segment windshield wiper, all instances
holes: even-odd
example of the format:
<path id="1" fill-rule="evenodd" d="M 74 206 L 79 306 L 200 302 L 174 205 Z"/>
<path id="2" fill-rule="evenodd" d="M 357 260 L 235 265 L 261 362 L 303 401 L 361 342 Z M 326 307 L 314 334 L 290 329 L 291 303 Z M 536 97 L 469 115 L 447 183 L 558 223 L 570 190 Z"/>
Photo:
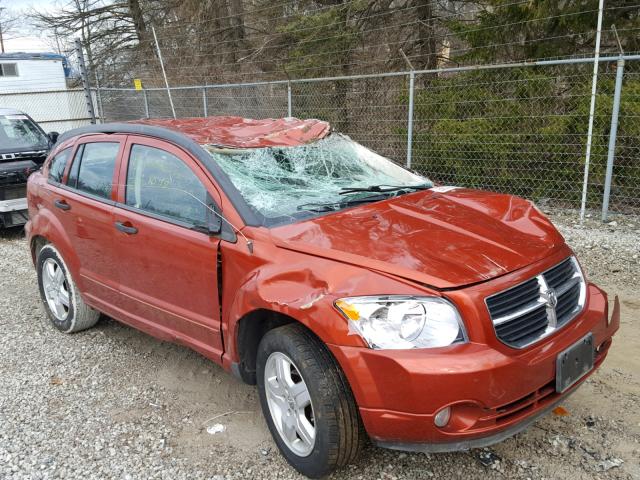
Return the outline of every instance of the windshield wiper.
<path id="1" fill-rule="evenodd" d="M 339 193 L 341 195 L 360 192 L 378 192 L 383 193 L 399 191 L 404 190 L 422 190 L 427 189 L 432 187 L 432 184 L 422 184 L 418 185 L 406 185 L 402 186 L 396 185 L 373 185 L 365 187 L 343 187 Z"/>
<path id="2" fill-rule="evenodd" d="M 377 192 L 377 195 L 370 195 L 362 197 L 357 196 L 343 200 L 339 202 L 312 202 L 303 204 L 298 206 L 296 210 L 305 210 L 319 212 L 325 212 L 336 211 L 354 205 L 379 201 L 389 198 L 388 194 L 405 190 L 424 190 L 432 187 L 432 184 L 422 184 L 418 185 L 395 186 L 389 185 L 374 185 L 366 187 L 344 187 L 339 193 L 339 195 L 367 192 Z"/>
<path id="3" fill-rule="evenodd" d="M 302 204 L 297 206 L 297 210 L 305 210 L 319 212 L 325 212 L 336 211 L 349 206 L 383 200 L 389 197 L 385 195 L 370 195 L 370 196 L 348 199 L 338 202 L 328 202 L 324 203 L 320 202 L 313 202 Z"/>

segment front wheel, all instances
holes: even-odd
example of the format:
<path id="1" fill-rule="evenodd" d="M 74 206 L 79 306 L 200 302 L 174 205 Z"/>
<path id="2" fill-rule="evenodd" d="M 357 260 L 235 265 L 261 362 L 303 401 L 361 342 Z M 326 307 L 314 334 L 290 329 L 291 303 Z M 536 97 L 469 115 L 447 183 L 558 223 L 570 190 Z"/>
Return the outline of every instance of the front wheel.
<path id="1" fill-rule="evenodd" d="M 268 426 L 280 450 L 289 463 L 302 474 L 312 478 L 318 478 L 328 474 L 338 467 L 346 465 L 356 458 L 366 438 L 352 393 L 341 370 L 328 350 L 315 336 L 299 324 L 291 324 L 270 331 L 263 337 L 258 348 L 257 377 L 260 401 Z"/>

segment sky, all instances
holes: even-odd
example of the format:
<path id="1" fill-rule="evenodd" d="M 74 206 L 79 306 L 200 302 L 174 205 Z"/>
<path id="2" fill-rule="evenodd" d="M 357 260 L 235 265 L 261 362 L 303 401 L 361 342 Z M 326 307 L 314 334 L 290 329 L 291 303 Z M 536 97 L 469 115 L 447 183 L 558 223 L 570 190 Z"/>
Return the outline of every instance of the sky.
<path id="1" fill-rule="evenodd" d="M 5 35 L 4 43 L 6 52 L 17 52 L 21 51 L 34 52 L 39 52 L 52 51 L 50 40 L 42 35 L 39 35 L 30 25 L 21 25 L 15 33 Z M 59 1 L 55 0 L 0 0 L 0 7 L 4 7 L 12 14 L 20 15 L 21 12 L 34 8 L 40 11 L 53 9 Z"/>

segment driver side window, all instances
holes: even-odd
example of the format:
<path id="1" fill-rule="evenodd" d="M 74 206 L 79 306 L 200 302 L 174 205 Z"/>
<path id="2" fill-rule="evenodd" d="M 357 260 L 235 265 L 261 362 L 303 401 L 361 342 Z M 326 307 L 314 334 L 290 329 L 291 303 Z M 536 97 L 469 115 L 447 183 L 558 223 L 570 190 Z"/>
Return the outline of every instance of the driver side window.
<path id="1" fill-rule="evenodd" d="M 179 158 L 161 149 L 143 145 L 132 145 L 128 166 L 125 194 L 125 203 L 130 206 L 148 212 L 195 225 L 206 225 L 208 216 L 208 206 L 211 202 L 206 189 L 194 172 Z"/>

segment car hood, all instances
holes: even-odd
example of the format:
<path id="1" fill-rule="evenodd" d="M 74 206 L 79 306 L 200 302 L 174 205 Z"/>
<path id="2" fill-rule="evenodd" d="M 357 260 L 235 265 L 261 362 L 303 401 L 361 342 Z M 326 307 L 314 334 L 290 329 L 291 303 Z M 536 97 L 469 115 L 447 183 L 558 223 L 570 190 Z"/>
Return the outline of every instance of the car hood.
<path id="1" fill-rule="evenodd" d="M 459 287 L 481 282 L 520 269 L 547 256 L 564 245 L 564 240 L 551 223 L 532 203 L 519 197 L 482 191 L 444 187 L 435 188 L 337 212 L 312 219 L 272 229 L 271 234 L 277 244 L 284 248 L 361 266 L 419 282 L 439 289 Z"/>

